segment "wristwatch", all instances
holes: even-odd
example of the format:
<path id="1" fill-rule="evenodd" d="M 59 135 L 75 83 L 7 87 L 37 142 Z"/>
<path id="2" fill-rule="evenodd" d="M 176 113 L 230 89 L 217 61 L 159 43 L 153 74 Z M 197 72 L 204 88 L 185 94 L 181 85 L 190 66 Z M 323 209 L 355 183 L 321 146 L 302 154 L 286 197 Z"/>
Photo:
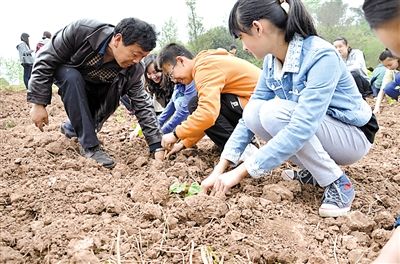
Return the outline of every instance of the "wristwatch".
<path id="1" fill-rule="evenodd" d="M 179 140 L 179 136 L 178 138 L 175 128 L 172 133 L 173 133 L 174 137 L 178 140 Z"/>

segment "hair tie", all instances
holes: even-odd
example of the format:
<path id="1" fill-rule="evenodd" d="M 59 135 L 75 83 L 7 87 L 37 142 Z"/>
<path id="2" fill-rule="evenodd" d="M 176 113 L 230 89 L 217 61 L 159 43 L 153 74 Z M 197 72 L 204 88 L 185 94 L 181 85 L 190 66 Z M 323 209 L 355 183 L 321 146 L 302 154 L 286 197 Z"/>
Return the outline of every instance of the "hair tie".
<path id="1" fill-rule="evenodd" d="M 288 3 L 287 4 L 286 0 L 280 0 L 281 4 L 280 4 L 282 9 L 286 12 L 287 15 L 289 12 L 290 7 Z"/>

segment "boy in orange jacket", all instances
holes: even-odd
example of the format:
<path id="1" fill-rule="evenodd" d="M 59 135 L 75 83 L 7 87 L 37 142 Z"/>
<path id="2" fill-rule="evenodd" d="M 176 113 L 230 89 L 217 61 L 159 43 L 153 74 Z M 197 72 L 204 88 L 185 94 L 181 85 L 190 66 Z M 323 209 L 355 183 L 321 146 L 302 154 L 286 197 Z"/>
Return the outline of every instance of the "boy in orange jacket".
<path id="1" fill-rule="evenodd" d="M 193 98 L 189 104 L 189 108 L 191 113 L 188 118 L 171 133 L 164 135 L 162 139 L 162 146 L 169 150 L 168 155 L 178 152 L 185 147 L 191 147 L 197 143 L 205 134 L 222 150 L 225 144 L 242 116 L 243 110 L 249 99 L 257 83 L 261 70 L 254 65 L 244 60 L 234 56 L 224 49 L 210 50 L 201 51 L 195 58 L 186 48 L 179 44 L 171 43 L 164 47 L 158 56 L 158 65 L 163 71 L 167 75 L 176 82 L 184 84 L 190 84 L 194 79 L 196 88 L 198 92 L 198 97 Z"/>

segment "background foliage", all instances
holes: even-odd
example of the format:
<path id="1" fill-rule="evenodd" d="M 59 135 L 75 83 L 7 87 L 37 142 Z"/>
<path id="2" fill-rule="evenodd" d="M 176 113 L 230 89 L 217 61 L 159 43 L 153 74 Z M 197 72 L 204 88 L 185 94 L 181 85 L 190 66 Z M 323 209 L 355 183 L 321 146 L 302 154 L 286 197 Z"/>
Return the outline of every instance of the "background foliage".
<path id="1" fill-rule="evenodd" d="M 309 0 L 304 0 L 304 3 L 314 19 L 320 36 L 331 43 L 338 37 L 345 37 L 348 41 L 351 47 L 359 49 L 363 51 L 365 55 L 367 66 L 375 67 L 378 63 L 378 57 L 384 48 L 374 35 L 363 17 L 361 8 L 351 8 L 341 0 L 327 0 L 323 1 Z M 207 49 L 223 48 L 228 49 L 231 44 L 235 44 L 238 48 L 237 56 L 247 60 L 261 67 L 262 61 L 256 59 L 246 51 L 243 50 L 241 42 L 232 38 L 228 32 L 227 25 L 214 27 L 206 30 L 203 24 L 203 18 L 198 15 L 196 10 L 197 0 L 185 0 L 187 8 L 188 23 L 187 28 L 188 42 L 186 43 L 178 39 L 178 28 L 173 17 L 170 17 L 164 24 L 159 35 L 158 49 L 171 42 L 177 42 L 185 45 L 195 54 L 202 50 Z M 0 84 L 0 88 L 8 83 L 13 84 L 18 83 L 22 84 L 22 67 L 17 60 L 0 58 L 0 77 L 2 80 Z"/>

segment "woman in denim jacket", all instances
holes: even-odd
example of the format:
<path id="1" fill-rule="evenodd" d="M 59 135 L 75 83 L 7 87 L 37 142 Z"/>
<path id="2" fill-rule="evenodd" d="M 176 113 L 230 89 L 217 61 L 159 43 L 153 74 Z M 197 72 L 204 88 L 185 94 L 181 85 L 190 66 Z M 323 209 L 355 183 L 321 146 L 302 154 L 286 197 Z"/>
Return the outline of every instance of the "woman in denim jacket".
<path id="1" fill-rule="evenodd" d="M 233 186 L 249 175 L 256 178 L 263 176 L 287 160 L 293 161 L 303 170 L 299 172 L 287 171 L 282 174 L 287 178 L 317 184 L 326 189 L 318 213 L 324 217 L 334 217 L 344 215 L 350 210 L 355 194 L 351 181 L 339 166 L 354 163 L 366 155 L 370 149 L 377 129 L 377 124 L 370 107 L 362 98 L 352 77 L 339 55 L 331 44 L 318 37 L 311 17 L 307 12 L 300 0 L 274 1 L 267 2 L 263 0 L 239 0 L 232 9 L 229 20 L 230 33 L 236 38 L 240 38 L 245 48 L 258 58 L 264 58 L 263 70 L 254 93 L 244 111 L 243 116 L 225 146 L 219 162 L 209 177 L 202 182 L 204 192 L 212 189 L 211 193 L 225 193 Z M 230 164 L 237 165 L 242 153 L 255 134 L 268 142 L 234 169 L 224 173 Z"/>

